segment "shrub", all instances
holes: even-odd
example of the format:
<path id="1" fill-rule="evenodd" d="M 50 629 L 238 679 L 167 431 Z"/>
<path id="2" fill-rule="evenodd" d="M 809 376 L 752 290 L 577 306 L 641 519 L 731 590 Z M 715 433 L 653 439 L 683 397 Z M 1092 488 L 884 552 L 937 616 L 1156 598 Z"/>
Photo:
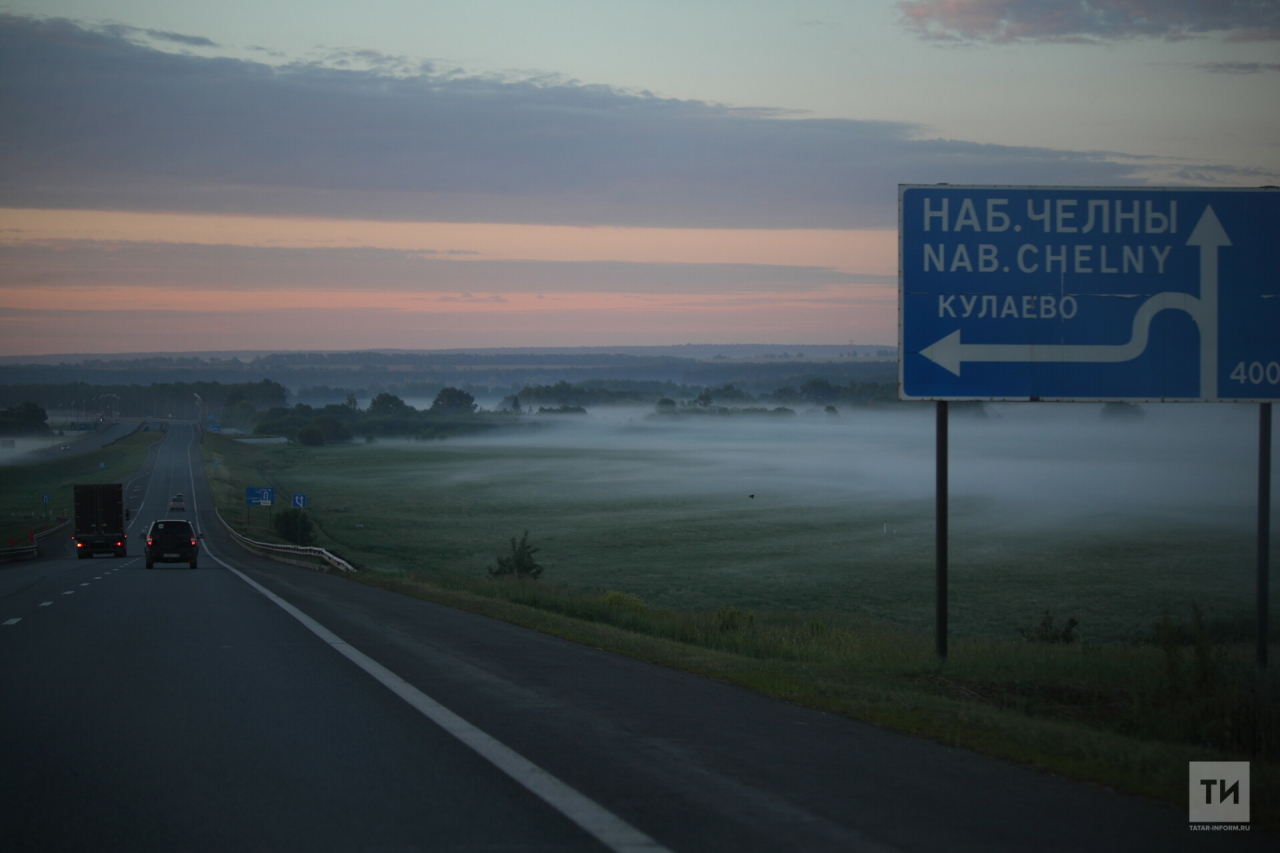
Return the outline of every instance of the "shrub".
<path id="1" fill-rule="evenodd" d="M 1056 626 L 1051 611 L 1046 609 L 1043 617 L 1039 625 L 1030 629 L 1019 629 L 1019 633 L 1026 641 L 1056 644 L 1070 644 L 1077 639 L 1075 629 L 1079 623 L 1075 618 L 1069 618 L 1065 626 Z"/>
<path id="2" fill-rule="evenodd" d="M 744 612 L 733 606 L 722 606 L 717 609 L 716 614 L 717 626 L 721 632 L 731 632 L 743 628 L 749 631 L 754 628 L 754 613 Z"/>
<path id="3" fill-rule="evenodd" d="M 297 545 L 305 546 L 313 544 L 315 540 L 314 527 L 306 511 L 298 508 L 289 508 L 273 513 L 272 524 L 277 534 L 287 541 Z"/>
<path id="4" fill-rule="evenodd" d="M 604 604 L 616 608 L 639 613 L 647 612 L 647 607 L 641 598 L 633 594 L 610 590 L 600 595 L 600 601 Z"/>
<path id="5" fill-rule="evenodd" d="M 318 427 L 313 424 L 304 427 L 297 432 L 297 443 L 307 446 L 323 446 L 325 442 L 324 435 Z"/>
<path id="6" fill-rule="evenodd" d="M 506 557 L 500 556 L 496 558 L 497 565 L 487 570 L 491 578 L 512 577 L 523 579 L 535 579 L 543 572 L 543 567 L 535 561 L 534 557 L 541 549 L 530 545 L 528 541 L 529 531 L 525 530 L 518 543 L 514 536 L 510 539 L 511 555 Z"/>

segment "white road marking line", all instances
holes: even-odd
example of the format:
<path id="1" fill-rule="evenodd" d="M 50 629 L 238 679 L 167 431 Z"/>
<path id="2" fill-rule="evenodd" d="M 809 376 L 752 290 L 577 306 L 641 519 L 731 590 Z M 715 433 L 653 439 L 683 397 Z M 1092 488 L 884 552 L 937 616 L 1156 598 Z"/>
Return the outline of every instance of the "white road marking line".
<path id="1" fill-rule="evenodd" d="M 49 606 L 54 602 L 50 601 L 45 601 L 47 602 L 43 602 L 38 606 L 42 607 Z"/>
<path id="2" fill-rule="evenodd" d="M 313 619 L 205 549 L 209 556 L 295 618 L 322 640 L 366 672 L 425 716 L 616 853 L 671 853 L 671 851 L 606 809 L 454 713 L 338 637 Z"/>
<path id="3" fill-rule="evenodd" d="M 66 591 L 61 594 L 65 595 L 69 595 L 74 594 L 74 590 L 70 591 Z"/>
<path id="4" fill-rule="evenodd" d="M 85 582 L 86 583 L 81 583 L 80 586 L 85 587 L 90 585 L 89 583 Z"/>
<path id="5" fill-rule="evenodd" d="M 459 716 L 335 635 L 319 623 L 216 556 L 206 547 L 208 556 L 233 573 L 300 622 L 317 636 L 432 721 L 616 853 L 673 853 L 622 819 Z M 190 451 L 194 441 L 194 435 L 187 452 L 193 512 L 198 513 Z"/>
<path id="6" fill-rule="evenodd" d="M 6 621 L 2 623 L 5 627 L 6 626 L 14 625 L 21 621 L 21 617 L 13 618 Z"/>
<path id="7" fill-rule="evenodd" d="M 101 579 L 101 576 L 96 576 L 95 575 L 94 580 Z"/>

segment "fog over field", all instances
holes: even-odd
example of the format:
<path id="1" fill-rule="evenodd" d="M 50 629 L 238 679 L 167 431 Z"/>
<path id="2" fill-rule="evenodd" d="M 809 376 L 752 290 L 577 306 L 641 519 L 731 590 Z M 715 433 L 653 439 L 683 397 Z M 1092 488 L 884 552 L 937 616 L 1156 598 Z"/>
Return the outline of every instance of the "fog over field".
<path id="1" fill-rule="evenodd" d="M 933 624 L 935 408 L 926 403 L 784 415 L 652 414 L 652 409 L 595 407 L 586 415 L 535 416 L 512 420 L 512 428 L 436 441 L 386 440 L 322 449 L 326 464 L 291 466 L 277 486 L 307 493 L 320 527 L 342 553 L 383 570 L 484 576 L 510 540 L 528 530 L 546 568 L 543 580 L 592 595 L 611 589 L 636 594 L 652 606 L 677 609 L 735 606 L 756 609 L 858 612 L 923 631 Z M 1257 408 L 1243 405 L 1154 404 L 1106 418 L 1101 404 L 994 404 L 951 409 L 951 623 L 958 636 L 1014 636 L 1048 610 L 1079 618 L 1093 640 L 1145 637 L 1164 611 L 1185 620 L 1196 603 L 1212 618 L 1246 622 L 1253 605 Z"/>
<path id="2" fill-rule="evenodd" d="M 1100 404 L 987 404 L 984 416 L 954 410 L 950 420 L 951 494 L 958 513 L 984 526 L 1057 530 L 1121 528 L 1140 522 L 1199 522 L 1248 528 L 1254 523 L 1257 453 L 1255 406 L 1145 405 L 1141 417 L 1117 421 L 1102 417 Z M 897 411 L 846 410 L 836 417 L 812 412 L 794 418 L 693 416 L 649 419 L 647 410 L 598 408 L 585 417 L 563 417 L 549 430 L 450 440 L 456 443 L 536 450 L 575 449 L 584 452 L 576 464 L 535 454 L 524 460 L 507 456 L 458 475 L 474 480 L 505 479 L 516 469 L 562 493 L 567 489 L 604 490 L 616 498 L 704 495 L 710 503 L 752 500 L 763 506 L 847 505 L 861 522 L 878 507 L 934 499 L 934 407 L 925 405 Z"/>

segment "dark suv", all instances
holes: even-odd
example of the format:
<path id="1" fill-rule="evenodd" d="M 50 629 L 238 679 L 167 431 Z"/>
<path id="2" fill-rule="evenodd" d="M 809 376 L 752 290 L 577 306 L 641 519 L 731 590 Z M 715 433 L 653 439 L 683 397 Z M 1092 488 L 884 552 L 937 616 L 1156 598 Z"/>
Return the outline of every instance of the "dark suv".
<path id="1" fill-rule="evenodd" d="M 158 562 L 187 562 L 192 570 L 197 568 L 198 552 L 198 540 L 203 534 L 197 534 L 189 521 L 167 519 L 153 521 L 147 533 L 144 551 L 146 569 L 150 569 Z"/>

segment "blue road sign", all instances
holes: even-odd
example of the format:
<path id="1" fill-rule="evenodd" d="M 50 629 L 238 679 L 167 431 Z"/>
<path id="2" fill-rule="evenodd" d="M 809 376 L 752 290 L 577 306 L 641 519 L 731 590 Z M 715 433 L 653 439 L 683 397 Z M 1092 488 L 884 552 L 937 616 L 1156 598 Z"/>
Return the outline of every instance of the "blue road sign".
<path id="1" fill-rule="evenodd" d="M 1280 189 L 1232 190 L 904 185 L 900 188 L 900 397 L 907 399 L 1280 401 Z"/>
<path id="2" fill-rule="evenodd" d="M 49 496 L 50 495 L 45 494 L 41 495 L 41 502 L 44 503 L 48 503 L 50 500 Z"/>
<path id="3" fill-rule="evenodd" d="M 209 423 L 209 430 L 212 432 L 220 432 L 220 424 L 216 422 Z"/>
<path id="4" fill-rule="evenodd" d="M 272 506 L 274 502 L 274 489 L 269 487 L 247 487 L 245 490 L 245 502 L 247 506 Z"/>
<path id="5" fill-rule="evenodd" d="M 296 508 L 306 508 L 306 495 L 296 493 L 292 495 L 292 506 Z"/>

